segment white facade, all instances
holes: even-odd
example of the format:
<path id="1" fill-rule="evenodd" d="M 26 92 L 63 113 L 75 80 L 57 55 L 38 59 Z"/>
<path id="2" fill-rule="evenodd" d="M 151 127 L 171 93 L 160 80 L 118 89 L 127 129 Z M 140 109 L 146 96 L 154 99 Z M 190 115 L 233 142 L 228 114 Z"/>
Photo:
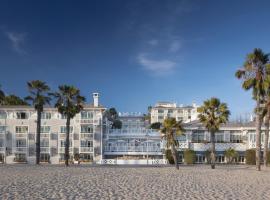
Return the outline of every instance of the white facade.
<path id="1" fill-rule="evenodd" d="M 174 118 L 178 121 L 182 120 L 185 123 L 196 120 L 198 115 L 197 108 L 199 107 L 194 103 L 193 105 L 189 106 L 185 106 L 179 105 L 178 107 L 176 103 L 164 102 L 159 102 L 153 107 L 152 108 L 150 113 L 151 115 L 151 123 L 153 123 L 158 122 L 163 123 L 164 119 L 168 118 L 169 117 Z"/>
<path id="2" fill-rule="evenodd" d="M 31 163 L 35 163 L 35 151 L 36 129 L 37 112 L 31 106 L 0 106 L 0 158 L 6 158 L 6 163 L 26 162 Z M 70 154 L 72 159 L 75 154 L 79 154 L 82 161 L 89 162 L 100 162 L 101 156 L 101 149 L 102 119 L 102 114 L 105 108 L 91 105 L 85 105 L 84 110 L 73 118 L 70 124 L 71 128 L 70 137 Z M 62 162 L 64 159 L 64 153 L 66 125 L 66 119 L 54 108 L 44 108 L 41 121 L 41 161 L 56 164 Z"/>

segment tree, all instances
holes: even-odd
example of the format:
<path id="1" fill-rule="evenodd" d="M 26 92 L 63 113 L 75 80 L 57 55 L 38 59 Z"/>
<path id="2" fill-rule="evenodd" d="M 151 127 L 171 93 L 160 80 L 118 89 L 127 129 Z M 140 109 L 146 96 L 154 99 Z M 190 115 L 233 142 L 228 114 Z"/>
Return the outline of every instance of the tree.
<path id="1" fill-rule="evenodd" d="M 176 148 L 177 147 L 179 146 L 179 143 L 176 137 L 183 134 L 184 133 L 184 129 L 182 125 L 182 121 L 178 121 L 178 123 L 175 118 L 168 118 L 164 120 L 163 125 L 160 130 L 160 131 L 162 134 L 162 138 L 165 139 L 167 148 L 170 148 L 174 161 L 176 169 L 180 170 L 179 169 L 178 158 L 178 154 Z"/>
<path id="2" fill-rule="evenodd" d="M 225 156 L 227 160 L 227 162 L 231 164 L 238 156 L 237 150 L 236 152 L 235 149 L 231 148 L 228 149 L 226 149 L 224 153 Z"/>
<path id="3" fill-rule="evenodd" d="M 85 97 L 81 96 L 80 94 L 80 90 L 73 86 L 66 85 L 63 85 L 59 86 L 59 91 L 54 94 L 56 101 L 55 107 L 59 110 L 57 111 L 66 117 L 66 130 L 65 151 L 65 165 L 68 166 L 69 164 L 69 147 L 70 139 L 69 141 L 70 129 L 70 120 L 75 117 L 76 114 L 80 113 L 83 109 L 83 105 L 85 102 Z"/>
<path id="4" fill-rule="evenodd" d="M 151 129 L 160 129 L 160 128 L 162 124 L 159 122 L 154 122 L 156 123 L 152 123 L 150 126 Z"/>
<path id="5" fill-rule="evenodd" d="M 118 113 L 117 112 L 115 108 L 111 108 L 107 110 L 106 109 L 104 116 L 105 117 L 111 122 L 111 128 L 114 129 L 121 129 L 122 127 L 122 123 L 119 119 Z"/>
<path id="6" fill-rule="evenodd" d="M 15 95 L 7 95 L 9 96 L 5 96 L 4 99 L 3 105 L 15 106 L 16 105 L 29 105 L 26 101 Z"/>
<path id="7" fill-rule="evenodd" d="M 265 115 L 265 130 L 264 153 L 264 166 L 267 167 L 268 163 L 268 148 L 269 134 L 270 116 L 270 64 L 266 64 L 266 77 L 264 83 L 265 95 L 264 102 L 265 100 L 264 105 L 265 105 L 263 114 Z"/>
<path id="8" fill-rule="evenodd" d="M 3 105 L 5 96 L 4 92 L 1 90 L 1 84 L 0 87 L 0 105 Z"/>
<path id="9" fill-rule="evenodd" d="M 44 105 L 49 104 L 51 100 L 49 92 L 50 90 L 49 86 L 46 83 L 39 80 L 32 80 L 34 81 L 27 82 L 28 89 L 30 94 L 30 96 L 25 97 L 25 100 L 31 103 L 34 107 L 37 112 L 37 118 L 36 137 L 36 164 L 39 164 L 40 162 L 40 142 L 41 122 L 41 116 L 43 111 Z"/>
<path id="10" fill-rule="evenodd" d="M 255 110 L 256 116 L 256 166 L 258 171 L 262 170 L 261 169 L 261 161 L 260 157 L 261 151 L 261 128 L 263 117 L 263 106 L 261 106 L 261 105 L 264 100 L 265 93 L 264 86 L 266 74 L 266 65 L 269 61 L 269 55 L 264 53 L 261 49 L 256 48 L 252 53 L 248 54 L 246 59 L 242 68 L 237 71 L 235 75 L 238 79 L 242 79 L 243 83 L 242 82 L 242 87 L 244 90 L 248 90 L 252 89 L 253 99 L 257 100 L 256 101 L 256 106 Z"/>
<path id="11" fill-rule="evenodd" d="M 215 170 L 215 134 L 219 129 L 221 125 L 226 123 L 228 120 L 230 113 L 230 112 L 227 107 L 227 103 L 221 103 L 219 99 L 212 97 L 211 99 L 204 101 L 204 102 L 203 106 L 199 107 L 198 110 L 199 114 L 198 117 L 200 121 L 205 127 L 211 135 L 210 139 L 211 143 L 211 150 L 210 148 L 211 154 L 211 168 Z"/>

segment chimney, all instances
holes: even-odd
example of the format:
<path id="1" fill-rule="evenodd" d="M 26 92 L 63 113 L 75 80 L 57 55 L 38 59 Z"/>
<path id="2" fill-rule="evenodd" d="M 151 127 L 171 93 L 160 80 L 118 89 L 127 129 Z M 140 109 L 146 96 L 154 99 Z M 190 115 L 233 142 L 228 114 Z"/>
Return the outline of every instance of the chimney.
<path id="1" fill-rule="evenodd" d="M 98 107 L 99 105 L 99 93 L 93 93 L 93 95 L 94 107 Z"/>

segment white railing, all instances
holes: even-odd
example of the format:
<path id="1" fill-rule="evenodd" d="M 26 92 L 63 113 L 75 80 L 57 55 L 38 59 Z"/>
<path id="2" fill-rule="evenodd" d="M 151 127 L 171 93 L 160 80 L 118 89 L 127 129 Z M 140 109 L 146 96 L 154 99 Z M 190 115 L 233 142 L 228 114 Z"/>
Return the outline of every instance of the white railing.
<path id="1" fill-rule="evenodd" d="M 245 151 L 246 149 L 246 144 L 242 143 L 215 143 L 215 147 L 216 151 L 225 151 L 227 149 L 232 148 L 236 150 L 237 151 Z M 211 143 L 191 143 L 189 148 L 195 151 L 205 151 L 210 149 L 211 145 Z"/>
<path id="2" fill-rule="evenodd" d="M 80 151 L 81 153 L 88 152 L 93 152 L 93 147 L 80 147 Z"/>
<path id="3" fill-rule="evenodd" d="M 5 152 L 5 149 L 7 148 L 3 147 L 0 147 L 0 152 Z"/>
<path id="4" fill-rule="evenodd" d="M 82 139 L 93 139 L 93 133 L 80 133 L 81 140 Z"/>
<path id="5" fill-rule="evenodd" d="M 16 147 L 15 150 L 15 152 L 27 152 L 27 147 Z"/>
<path id="6" fill-rule="evenodd" d="M 27 133 L 16 133 L 15 137 L 16 135 L 16 138 L 27 137 Z"/>
<path id="7" fill-rule="evenodd" d="M 147 159 L 149 160 L 145 159 L 131 160 L 113 159 L 103 159 L 101 162 L 101 164 L 105 164 L 118 165 L 162 165 L 167 164 L 167 161 L 164 159 Z"/>
<path id="8" fill-rule="evenodd" d="M 65 147 L 60 147 L 59 149 L 59 153 L 65 153 Z M 70 147 L 69 150 L 69 152 L 73 152 L 73 147 Z"/>
<path id="9" fill-rule="evenodd" d="M 40 150 L 41 153 L 50 153 L 50 148 L 48 147 L 41 147 Z"/>
<path id="10" fill-rule="evenodd" d="M 136 135 L 153 136 L 160 136 L 160 133 L 155 130 L 151 129 L 139 128 L 140 129 L 136 128 L 138 129 L 109 129 L 108 134 L 114 134 L 119 135 L 117 134 L 124 135 Z"/>
<path id="11" fill-rule="evenodd" d="M 144 146 L 105 146 L 104 149 L 105 152 L 161 152 L 161 151 L 160 147 L 154 147 L 148 146 L 150 147 Z"/>

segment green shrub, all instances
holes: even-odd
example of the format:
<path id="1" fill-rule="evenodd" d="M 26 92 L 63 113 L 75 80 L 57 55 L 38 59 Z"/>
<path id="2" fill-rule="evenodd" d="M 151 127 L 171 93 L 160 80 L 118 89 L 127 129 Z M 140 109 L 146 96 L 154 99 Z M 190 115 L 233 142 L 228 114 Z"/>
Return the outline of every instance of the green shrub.
<path id="1" fill-rule="evenodd" d="M 174 160 L 170 149 L 167 149 L 165 152 L 166 159 L 168 160 L 169 164 L 174 164 Z"/>
<path id="2" fill-rule="evenodd" d="M 196 156 L 195 155 L 195 151 L 187 149 L 187 150 L 184 151 L 184 160 L 186 164 L 194 164 L 195 162 Z"/>
<path id="3" fill-rule="evenodd" d="M 250 149 L 246 150 L 245 154 L 246 162 L 247 165 L 256 165 L 256 153 L 255 149 Z"/>
<path id="4" fill-rule="evenodd" d="M 268 157 L 267 162 L 269 165 L 270 163 L 270 151 L 268 151 L 267 155 L 268 155 L 267 159 Z"/>

